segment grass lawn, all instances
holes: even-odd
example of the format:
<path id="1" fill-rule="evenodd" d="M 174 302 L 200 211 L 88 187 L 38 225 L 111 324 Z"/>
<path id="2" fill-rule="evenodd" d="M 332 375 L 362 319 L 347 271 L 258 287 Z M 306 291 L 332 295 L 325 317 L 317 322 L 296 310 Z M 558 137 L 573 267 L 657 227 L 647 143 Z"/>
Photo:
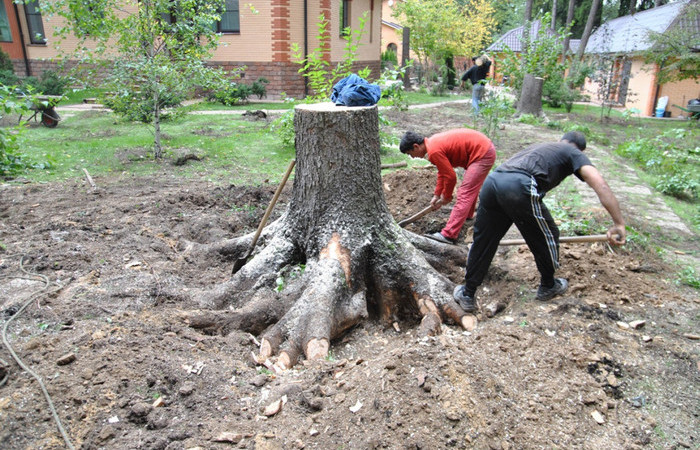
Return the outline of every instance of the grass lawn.
<path id="1" fill-rule="evenodd" d="M 21 150 L 32 162 L 40 164 L 47 161 L 52 165 L 48 168 L 31 170 L 25 175 L 30 179 L 40 181 L 60 180 L 82 175 L 82 169 L 86 168 L 94 176 L 124 172 L 139 175 L 149 174 L 159 171 L 162 163 L 153 161 L 153 134 L 150 127 L 140 124 L 122 121 L 109 113 L 88 111 L 65 117 L 58 127 L 50 129 L 35 125 L 21 136 Z M 162 124 L 162 142 L 167 157 L 175 153 L 192 153 L 204 159 L 204 164 L 189 164 L 171 167 L 174 174 L 185 177 L 203 176 L 209 179 L 238 184 L 256 184 L 268 179 L 273 181 L 281 177 L 288 162 L 294 155 L 294 148 L 284 148 L 274 134 L 269 132 L 268 122 L 245 120 L 236 115 L 200 115 L 190 114 Z"/>

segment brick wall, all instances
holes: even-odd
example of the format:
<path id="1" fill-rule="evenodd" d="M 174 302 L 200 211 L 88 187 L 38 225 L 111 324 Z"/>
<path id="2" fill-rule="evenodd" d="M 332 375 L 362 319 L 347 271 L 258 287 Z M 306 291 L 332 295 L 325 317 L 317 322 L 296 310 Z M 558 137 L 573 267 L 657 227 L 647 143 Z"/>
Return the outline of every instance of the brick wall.
<path id="1" fill-rule="evenodd" d="M 251 84 L 262 76 L 270 82 L 266 85 L 267 93 L 267 99 L 272 100 L 279 100 L 283 91 L 288 97 L 298 98 L 302 98 L 304 94 L 304 78 L 298 73 L 299 65 L 290 62 L 278 61 L 276 62 L 241 62 L 219 63 L 209 63 L 214 67 L 220 67 L 228 71 L 234 70 L 246 65 L 246 70 L 241 73 L 242 77 L 241 82 L 247 84 Z"/>
<path id="2" fill-rule="evenodd" d="M 691 79 L 687 79 L 681 81 L 665 84 L 660 88 L 659 97 L 665 96 L 669 97 L 668 105 L 665 111 L 670 111 L 672 117 L 684 116 L 688 117 L 689 113 L 673 106 L 674 104 L 686 108 L 689 100 L 699 98 L 700 98 L 700 84 L 697 80 Z"/>
<path id="3" fill-rule="evenodd" d="M 287 63 L 290 61 L 290 35 L 289 31 L 290 27 L 290 9 L 289 0 L 271 0 L 271 31 L 272 61 L 276 63 L 280 62 Z"/>
<path id="4" fill-rule="evenodd" d="M 243 66 L 247 67 L 242 74 L 241 82 L 249 85 L 261 77 L 266 78 L 269 82 L 266 86 L 268 100 L 280 100 L 284 91 L 286 97 L 304 98 L 305 87 L 304 78 L 298 73 L 299 65 L 289 62 L 232 62 L 213 62 L 208 65 L 212 67 L 218 67 L 228 71 L 233 71 Z M 57 63 L 49 60 L 30 60 L 31 75 L 38 77 L 46 70 L 58 70 Z M 380 61 L 366 61 L 364 62 L 356 62 L 352 68 L 355 73 L 366 66 L 372 70 L 370 80 L 378 78 L 380 74 Z M 15 71 L 21 78 L 25 75 L 24 60 L 13 60 Z"/>

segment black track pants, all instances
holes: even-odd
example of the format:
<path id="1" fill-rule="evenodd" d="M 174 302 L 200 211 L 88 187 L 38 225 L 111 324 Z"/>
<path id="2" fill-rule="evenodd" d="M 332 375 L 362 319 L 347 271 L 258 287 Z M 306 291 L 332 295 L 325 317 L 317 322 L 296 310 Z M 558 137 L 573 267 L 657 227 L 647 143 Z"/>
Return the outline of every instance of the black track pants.
<path id="1" fill-rule="evenodd" d="M 474 226 L 474 241 L 469 252 L 465 279 L 466 293 L 473 295 L 477 288 L 483 281 L 501 240 L 510 227 L 514 222 L 534 256 L 538 270 L 541 276 L 541 285 L 552 286 L 555 271 L 558 267 L 559 249 L 558 250 L 559 232 L 550 213 L 542 201 L 543 195 L 538 193 L 536 181 L 529 175 L 517 172 L 492 172 L 486 179 L 480 192 L 479 205 Z"/>

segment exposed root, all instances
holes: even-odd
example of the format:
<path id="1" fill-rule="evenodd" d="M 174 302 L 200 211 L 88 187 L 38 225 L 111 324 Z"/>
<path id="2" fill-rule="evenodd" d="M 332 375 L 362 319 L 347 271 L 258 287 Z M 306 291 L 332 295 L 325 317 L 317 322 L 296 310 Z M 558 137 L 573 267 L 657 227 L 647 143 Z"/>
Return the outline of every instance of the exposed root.
<path id="1" fill-rule="evenodd" d="M 307 343 L 305 351 L 308 359 L 312 360 L 324 358 L 328 354 L 329 348 L 329 341 L 325 339 L 312 339 Z"/>
<path id="2" fill-rule="evenodd" d="M 306 260 L 304 273 L 294 286 L 285 286 L 284 297 L 272 290 L 274 279 L 284 272 L 283 268 L 304 262 L 304 250 L 287 238 L 284 232 L 271 236 L 267 245 L 228 281 L 212 289 L 202 301 L 218 308 L 228 305 L 233 310 L 190 318 L 190 325 L 205 332 L 226 334 L 233 329 L 241 329 L 256 334 L 263 332 L 258 353 L 253 355 L 256 362 L 280 372 L 293 367 L 303 355 L 309 361 L 327 356 L 332 341 L 373 313 L 389 327 L 403 316 L 422 318 L 418 330 L 421 335 L 439 334 L 443 323 L 453 323 L 473 331 L 477 318 L 464 312 L 452 298 L 453 284 L 433 268 L 411 241 L 419 242 L 421 248 L 430 250 L 448 264 L 463 263 L 467 249 L 432 242 L 410 233 L 394 233 L 390 231 L 386 236 L 364 239 L 353 237 L 352 241 L 364 243 L 350 250 L 344 243 L 340 233 L 332 233 L 316 258 Z M 375 253 L 369 243 L 373 241 L 390 242 L 381 253 Z"/>
<path id="3" fill-rule="evenodd" d="M 207 334 L 214 334 L 227 335 L 232 331 L 238 329 L 257 335 L 263 331 L 270 325 L 276 322 L 284 315 L 291 305 L 288 298 L 278 296 L 270 289 L 266 288 L 258 290 L 250 301 L 241 307 L 235 310 L 196 312 L 191 313 L 185 318 L 191 328 L 198 329 Z"/>
<path id="4" fill-rule="evenodd" d="M 274 278 L 281 269 L 295 260 L 296 248 L 291 242 L 281 237 L 274 237 L 268 246 L 246 264 L 229 280 L 216 286 L 208 291 L 201 293 L 198 300 L 201 305 L 216 309 L 220 309 L 227 305 L 238 307 L 242 300 L 247 300 L 248 291 L 270 286 L 270 277 Z"/>
<path id="5" fill-rule="evenodd" d="M 182 241 L 178 246 L 181 253 L 186 261 L 191 263 L 201 259 L 207 260 L 215 257 L 227 260 L 232 260 L 239 257 L 243 257 L 249 249 L 254 238 L 255 232 L 251 232 L 242 236 L 235 238 L 223 240 L 212 244 L 202 244 L 190 241 Z M 277 234 L 279 230 L 284 224 L 284 215 L 263 229 L 256 246 L 264 246 L 266 241 Z"/>
<path id="6" fill-rule="evenodd" d="M 405 230 L 403 230 L 405 236 L 413 246 L 423 252 L 423 256 L 430 264 L 434 269 L 440 272 L 446 272 L 455 267 L 465 267 L 469 249 L 465 246 L 445 244 L 435 241 Z"/>
<path id="7" fill-rule="evenodd" d="M 346 254 L 341 251 L 335 253 L 330 245 L 320 260 L 307 264 L 308 282 L 305 290 L 296 302 L 283 317 L 264 334 L 258 359 L 267 358 L 278 351 L 281 346 L 287 355 L 295 356 L 303 352 L 307 359 L 317 359 L 326 355 L 330 341 L 339 336 L 345 331 L 367 317 L 367 308 L 364 294 L 360 293 L 353 295 L 347 282 L 348 267 L 343 258 L 335 258 Z"/>

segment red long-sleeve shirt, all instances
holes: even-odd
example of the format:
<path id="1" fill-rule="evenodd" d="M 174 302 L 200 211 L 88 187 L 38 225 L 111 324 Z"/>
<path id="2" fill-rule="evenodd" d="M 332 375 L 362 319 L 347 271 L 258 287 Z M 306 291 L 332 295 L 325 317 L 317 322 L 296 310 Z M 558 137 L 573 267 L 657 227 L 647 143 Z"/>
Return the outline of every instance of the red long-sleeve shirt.
<path id="1" fill-rule="evenodd" d="M 456 129 L 436 134 L 425 139 L 428 160 L 438 168 L 438 176 L 434 196 L 444 196 L 449 202 L 452 198 L 457 179 L 454 167 L 462 167 L 466 169 L 470 164 L 484 156 L 493 145 L 490 139 L 482 133 L 475 130 L 466 129 Z"/>

